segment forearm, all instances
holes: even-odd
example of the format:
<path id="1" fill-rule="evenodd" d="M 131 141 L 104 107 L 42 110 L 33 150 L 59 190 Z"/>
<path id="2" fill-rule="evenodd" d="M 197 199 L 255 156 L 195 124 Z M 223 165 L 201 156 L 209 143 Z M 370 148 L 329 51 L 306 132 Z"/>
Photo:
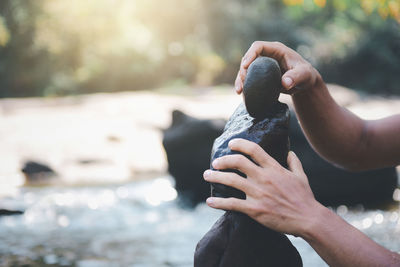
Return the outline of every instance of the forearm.
<path id="1" fill-rule="evenodd" d="M 316 213 L 314 222 L 300 234 L 330 266 L 400 266 L 400 255 L 394 252 L 392 252 L 377 244 L 357 229 L 352 226 L 328 209 L 320 205 L 315 211 Z"/>
<path id="2" fill-rule="evenodd" d="M 332 98 L 319 72 L 295 51 L 280 43 L 255 41 L 243 57 L 235 84 L 236 92 L 241 94 L 248 67 L 259 56 L 267 56 L 275 58 L 279 63 L 283 72 L 282 81 L 282 90 L 292 95 L 297 115 L 308 140 L 316 151 L 329 161 L 347 169 L 360 170 L 393 166 L 400 164 L 400 139 L 396 137 L 400 131 L 400 115 L 376 121 L 367 121 L 361 119 L 346 109 L 339 106 Z"/>
<path id="3" fill-rule="evenodd" d="M 303 130 L 308 140 L 313 147 L 321 156 L 338 165 L 348 169 L 363 169 L 362 164 L 366 165 L 362 158 L 365 153 L 361 153 L 364 149 L 367 136 L 367 123 L 346 109 L 338 105 L 331 96 L 319 73 L 315 83 L 311 88 L 302 89 L 297 93 L 292 96 L 293 101 L 297 115 Z"/>

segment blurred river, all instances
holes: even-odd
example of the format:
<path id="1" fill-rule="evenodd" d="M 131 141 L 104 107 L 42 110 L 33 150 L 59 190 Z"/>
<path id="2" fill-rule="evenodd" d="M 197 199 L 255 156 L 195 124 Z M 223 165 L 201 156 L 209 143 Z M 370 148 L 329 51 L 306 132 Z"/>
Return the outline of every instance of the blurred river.
<path id="1" fill-rule="evenodd" d="M 203 204 L 192 210 L 182 209 L 176 199 L 177 194 L 172 185 L 170 177 L 166 176 L 151 180 L 132 182 L 121 185 L 93 186 L 89 187 L 64 187 L 20 188 L 15 195 L 1 200 L 1 207 L 9 207 L 25 210 L 24 215 L 16 216 L 0 217 L 0 266 L 78 266 L 82 267 L 103 266 L 148 266 L 152 267 L 165 266 L 193 266 L 193 255 L 196 244 L 223 212 L 212 209 Z M 336 212 L 378 242 L 391 250 L 400 251 L 400 232 L 399 205 L 395 204 L 390 210 L 374 210 L 366 211 L 360 206 L 349 209 L 344 206 L 337 207 Z M 302 255 L 304 266 L 327 266 L 301 238 L 289 237 Z M 395 198 L 400 198 L 400 193 L 398 189 L 395 193 Z"/>

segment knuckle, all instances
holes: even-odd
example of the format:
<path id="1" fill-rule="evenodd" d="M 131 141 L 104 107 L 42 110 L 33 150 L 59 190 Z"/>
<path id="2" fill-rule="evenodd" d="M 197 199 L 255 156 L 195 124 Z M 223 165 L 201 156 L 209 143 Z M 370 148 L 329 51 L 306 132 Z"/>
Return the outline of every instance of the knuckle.
<path id="1" fill-rule="evenodd" d="M 271 179 L 267 176 L 264 175 L 264 179 L 262 179 L 262 183 L 265 185 L 271 185 L 272 183 Z M 264 194 L 265 196 L 265 191 Z"/>
<path id="2" fill-rule="evenodd" d="M 241 77 L 243 79 L 244 78 L 246 74 L 244 69 L 242 67 L 239 72 L 240 79 Z"/>
<path id="3" fill-rule="evenodd" d="M 258 204 L 251 206 L 249 213 L 250 212 L 252 215 L 252 217 L 257 218 L 261 217 L 264 213 L 265 213 L 264 208 L 262 205 Z"/>
<path id="4" fill-rule="evenodd" d="M 240 158 L 239 157 L 236 157 L 232 158 L 232 162 L 231 160 L 232 166 L 233 164 L 236 168 L 240 163 Z"/>
<path id="5" fill-rule="evenodd" d="M 301 68 L 302 68 L 304 72 L 308 73 L 312 72 L 313 67 L 309 62 L 305 61 L 306 62 L 302 63 Z"/>
<path id="6" fill-rule="evenodd" d="M 254 41 L 251 46 L 252 47 L 257 47 L 263 45 L 263 41 L 257 41 L 259 40 L 255 41 Z"/>
<path id="7" fill-rule="evenodd" d="M 263 177 L 267 177 L 267 173 L 266 175 L 265 170 L 263 167 L 259 167 L 255 169 L 256 174 L 259 178 L 260 176 L 261 181 L 262 180 L 266 179 Z"/>
<path id="8" fill-rule="evenodd" d="M 278 48 L 281 49 L 286 47 L 284 44 L 278 41 L 274 41 L 273 44 L 274 45 Z"/>
<path id="9" fill-rule="evenodd" d="M 247 191 L 246 192 L 251 189 L 251 186 L 249 186 L 248 181 L 247 179 L 242 177 L 238 175 L 236 181 L 236 182 L 238 189 L 239 189 L 243 191 Z"/>
<path id="10" fill-rule="evenodd" d="M 283 168 L 280 164 L 280 163 L 275 160 L 272 161 L 272 159 L 270 165 L 272 169 L 270 170 L 273 171 L 278 171 L 282 169 Z"/>
<path id="11" fill-rule="evenodd" d="M 256 155 L 259 151 L 257 145 L 253 143 L 251 143 L 250 145 L 249 143 L 249 147 L 248 151 L 249 155 Z"/>
<path id="12" fill-rule="evenodd" d="M 225 177 L 223 179 L 225 184 L 231 186 L 235 187 L 235 186 L 237 183 L 235 179 L 228 173 L 225 173 Z"/>
<path id="13" fill-rule="evenodd" d="M 245 159 L 245 157 L 243 155 L 237 154 L 232 158 L 232 162 L 236 165 L 238 165 L 242 163 Z"/>
<path id="14" fill-rule="evenodd" d="M 230 210 L 234 209 L 235 208 L 237 199 L 233 198 L 234 197 L 230 197 L 226 199 L 226 208 Z"/>
<path id="15" fill-rule="evenodd" d="M 257 205 L 250 205 L 252 206 L 248 207 L 248 215 L 249 215 L 254 218 L 258 217 L 259 215 L 259 211 L 257 207 L 255 206 Z"/>
<path id="16" fill-rule="evenodd" d="M 235 85 L 238 85 L 240 78 L 239 73 L 235 80 Z"/>

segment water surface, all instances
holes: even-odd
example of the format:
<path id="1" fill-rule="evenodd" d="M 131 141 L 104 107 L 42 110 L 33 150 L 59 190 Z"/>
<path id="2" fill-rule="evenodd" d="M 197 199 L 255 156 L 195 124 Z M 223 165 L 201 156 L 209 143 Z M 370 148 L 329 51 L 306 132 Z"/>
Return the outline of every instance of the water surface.
<path id="1" fill-rule="evenodd" d="M 176 192 L 171 185 L 171 178 L 167 176 L 156 179 L 117 185 L 82 187 L 66 187 L 20 188 L 14 196 L 0 200 L 1 206 L 25 209 L 23 216 L 0 217 L 0 266 L 19 266 L 23 264 L 30 266 L 147 266 L 151 267 L 172 266 L 184 267 L 193 266 L 193 255 L 196 244 L 222 213 L 203 204 L 199 205 L 193 210 L 182 208 L 176 199 Z M 372 210 L 366 211 L 360 206 L 349 209 L 343 205 L 334 210 L 349 222 L 363 231 L 379 243 L 395 251 L 400 251 L 400 232 L 399 205 L 389 210 Z M 301 238 L 289 237 L 302 255 L 304 266 L 327 266 Z"/>

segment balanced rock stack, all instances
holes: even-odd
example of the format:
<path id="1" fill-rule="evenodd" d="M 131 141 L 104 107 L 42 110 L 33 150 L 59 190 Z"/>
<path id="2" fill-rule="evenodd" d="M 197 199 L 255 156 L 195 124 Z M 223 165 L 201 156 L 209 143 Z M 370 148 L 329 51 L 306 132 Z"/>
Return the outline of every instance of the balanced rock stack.
<path id="1" fill-rule="evenodd" d="M 286 104 L 280 103 L 278 99 L 280 91 L 281 71 L 276 61 L 267 57 L 258 57 L 249 67 L 243 89 L 244 103 L 240 104 L 227 123 L 222 135 L 215 140 L 210 161 L 225 155 L 239 153 L 231 150 L 228 146 L 229 141 L 235 138 L 243 138 L 254 142 L 261 146 L 266 152 L 278 161 L 281 165 L 286 166 L 286 161 L 289 148 L 289 110 Z M 228 210 L 213 226 L 197 244 L 194 261 L 194 267 L 235 267 L 250 266 L 254 267 L 277 266 L 302 266 L 302 261 L 298 252 L 285 235 L 274 231 L 265 227 L 244 214 Z M 227 197 L 246 198 L 245 194 L 239 190 L 220 184 L 211 184 L 211 195 L 219 197 Z M 224 170 L 234 172 L 246 178 L 244 174 L 234 170 Z"/>

